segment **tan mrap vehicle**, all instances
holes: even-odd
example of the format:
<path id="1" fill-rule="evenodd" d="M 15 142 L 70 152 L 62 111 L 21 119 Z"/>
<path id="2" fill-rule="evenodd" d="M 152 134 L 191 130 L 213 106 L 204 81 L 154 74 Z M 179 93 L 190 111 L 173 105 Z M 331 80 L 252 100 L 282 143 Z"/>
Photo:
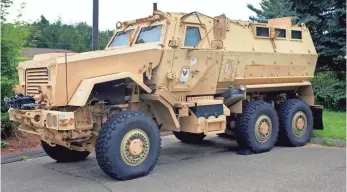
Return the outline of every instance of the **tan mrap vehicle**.
<path id="1" fill-rule="evenodd" d="M 20 122 L 20 130 L 41 136 L 43 148 L 50 157 L 61 162 L 81 161 L 95 151 L 97 161 L 103 171 L 112 178 L 125 180 L 147 175 L 155 166 L 159 156 L 161 147 L 160 131 L 170 130 L 181 142 L 194 143 L 202 141 L 207 135 L 225 134 L 235 137 L 241 149 L 253 153 L 269 152 L 277 142 L 292 146 L 302 146 L 308 142 L 313 129 L 322 129 L 322 106 L 315 105 L 310 81 L 314 75 L 317 58 L 317 54 L 308 29 L 304 24 L 293 25 L 290 18 L 278 18 L 269 20 L 266 24 L 232 20 L 219 16 L 213 18 L 197 12 L 185 13 L 162 12 L 155 9 L 151 16 L 130 21 L 118 22 L 116 32 L 104 50 L 73 54 L 57 53 L 37 55 L 31 60 L 18 64 L 19 84 L 14 86 L 15 97 L 5 99 L 10 108 L 9 112 L 11 120 Z"/>

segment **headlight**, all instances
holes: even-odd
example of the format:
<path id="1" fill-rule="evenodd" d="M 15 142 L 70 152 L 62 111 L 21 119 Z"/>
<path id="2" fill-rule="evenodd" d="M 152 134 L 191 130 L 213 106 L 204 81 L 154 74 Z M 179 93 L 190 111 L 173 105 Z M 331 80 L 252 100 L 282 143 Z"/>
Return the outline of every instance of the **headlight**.
<path id="1" fill-rule="evenodd" d="M 122 26 L 123 25 L 122 22 L 118 21 L 116 24 L 116 29 L 120 29 Z"/>

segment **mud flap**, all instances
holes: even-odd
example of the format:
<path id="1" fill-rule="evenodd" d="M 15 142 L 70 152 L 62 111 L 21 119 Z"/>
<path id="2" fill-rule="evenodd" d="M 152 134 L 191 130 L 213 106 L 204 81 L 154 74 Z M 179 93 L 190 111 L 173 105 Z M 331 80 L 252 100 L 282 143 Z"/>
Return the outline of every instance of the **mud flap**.
<path id="1" fill-rule="evenodd" d="M 315 106 L 310 106 L 311 108 L 312 113 L 313 117 L 313 129 L 316 130 L 322 130 L 324 129 L 323 122 L 322 114 L 323 112 L 323 106 L 319 105 L 313 105 Z"/>

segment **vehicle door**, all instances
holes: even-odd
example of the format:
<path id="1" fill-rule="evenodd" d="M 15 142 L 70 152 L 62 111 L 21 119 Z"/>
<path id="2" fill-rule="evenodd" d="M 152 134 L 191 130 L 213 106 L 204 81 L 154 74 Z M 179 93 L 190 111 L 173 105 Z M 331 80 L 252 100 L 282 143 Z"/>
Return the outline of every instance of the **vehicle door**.
<path id="1" fill-rule="evenodd" d="M 211 37 L 208 32 L 212 26 L 211 24 L 208 30 L 206 26 L 199 23 L 182 23 L 180 27 L 179 37 L 181 38 L 180 46 L 175 50 L 173 63 L 171 71 L 177 74 L 178 78 L 169 83 L 169 90 L 173 92 L 189 92 L 188 95 L 201 94 L 213 94 L 216 89 L 218 75 L 218 71 L 221 58 L 221 52 L 211 48 Z"/>

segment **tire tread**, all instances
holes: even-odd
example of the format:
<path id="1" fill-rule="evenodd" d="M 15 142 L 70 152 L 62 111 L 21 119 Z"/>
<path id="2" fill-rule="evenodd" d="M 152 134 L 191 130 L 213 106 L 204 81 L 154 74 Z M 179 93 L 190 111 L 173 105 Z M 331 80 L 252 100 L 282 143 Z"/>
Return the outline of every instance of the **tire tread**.
<path id="1" fill-rule="evenodd" d="M 288 99 L 281 104 L 279 109 L 278 111 L 280 123 L 280 143 L 283 145 L 297 147 L 304 145 L 305 144 L 295 142 L 290 139 L 289 131 L 293 131 L 287 127 L 291 127 L 291 125 L 288 125 L 288 123 L 287 119 L 288 115 L 295 106 L 301 104 L 307 105 L 305 102 L 299 99 Z"/>
<path id="2" fill-rule="evenodd" d="M 148 117 L 144 114 L 139 112 L 129 110 L 125 110 L 120 112 L 115 115 L 110 117 L 105 123 L 103 127 L 100 131 L 96 142 L 96 149 L 95 149 L 97 161 L 101 169 L 109 176 L 118 180 L 127 180 L 133 178 L 132 176 L 126 177 L 128 176 L 123 176 L 119 175 L 112 169 L 110 160 L 109 160 L 107 152 L 109 147 L 108 143 L 111 138 L 111 134 L 119 125 L 121 123 L 127 119 L 128 118 L 134 116 L 144 116 Z M 154 167 L 158 160 L 160 152 L 160 148 L 162 147 L 159 147 L 156 153 L 157 154 L 155 162 L 150 168 L 144 175 L 146 175 L 153 170 Z M 160 146 L 161 146 L 161 137 L 160 139 Z"/>
<path id="3" fill-rule="evenodd" d="M 258 101 L 252 101 L 244 104 L 243 107 L 243 113 L 237 118 L 235 123 L 236 127 L 237 142 L 238 142 L 240 146 L 249 148 L 253 153 L 260 153 L 265 152 L 271 150 L 271 149 L 262 150 L 253 145 L 251 140 L 249 131 L 249 127 L 248 127 L 254 113 L 256 113 L 259 108 L 260 107 L 266 105 L 273 107 L 272 106 L 271 104 L 261 100 L 256 100 Z M 277 130 L 272 130 L 275 131 Z"/>

